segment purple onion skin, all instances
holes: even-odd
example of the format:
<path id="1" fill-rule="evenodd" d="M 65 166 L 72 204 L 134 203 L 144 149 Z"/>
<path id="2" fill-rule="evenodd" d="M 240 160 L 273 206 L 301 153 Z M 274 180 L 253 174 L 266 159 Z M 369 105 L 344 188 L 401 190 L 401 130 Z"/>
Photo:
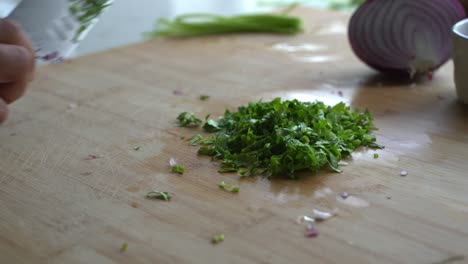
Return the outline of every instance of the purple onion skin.
<path id="1" fill-rule="evenodd" d="M 348 30 L 348 36 L 351 47 L 356 56 L 371 68 L 383 73 L 393 75 L 411 76 L 415 74 L 426 74 L 435 71 L 447 62 L 452 56 L 451 30 L 453 25 L 466 17 L 465 11 L 459 0 L 368 0 L 357 9 L 351 18 Z M 416 34 L 411 34 L 411 47 L 404 47 L 403 32 L 404 27 L 396 27 L 395 19 L 404 19 L 407 25 L 407 19 L 414 23 L 421 23 L 421 27 L 408 29 L 413 33 L 421 33 L 413 30 L 419 30 L 423 33 L 429 34 L 434 43 L 440 42 L 437 48 L 437 58 L 421 67 L 411 67 L 416 58 L 414 54 L 418 53 L 414 44 Z M 399 11 L 392 14 L 389 10 L 388 4 L 403 5 Z M 423 20 L 432 24 L 411 21 L 411 19 Z M 375 23 L 385 19 L 385 23 Z M 378 8 L 380 4 L 385 8 Z M 393 17 L 386 17 L 386 15 L 393 15 Z M 412 12 L 409 16 L 406 12 Z"/>

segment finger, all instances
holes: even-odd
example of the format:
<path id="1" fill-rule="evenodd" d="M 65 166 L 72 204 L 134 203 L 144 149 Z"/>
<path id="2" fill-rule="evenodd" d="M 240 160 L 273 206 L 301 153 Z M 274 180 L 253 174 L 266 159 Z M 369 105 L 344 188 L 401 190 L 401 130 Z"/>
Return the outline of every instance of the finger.
<path id="1" fill-rule="evenodd" d="M 0 99 L 1 99 L 8 104 L 9 104 L 15 101 L 21 97 L 25 92 L 29 81 L 27 79 L 23 79 L 12 83 L 6 83 L 0 84 Z"/>
<path id="2" fill-rule="evenodd" d="M 24 32 L 19 25 L 10 20 L 6 19 L 0 19 L 0 43 L 6 44 L 17 45 L 25 47 L 31 54 L 32 60 L 30 61 L 31 65 L 31 75 L 30 77 L 32 81 L 35 65 L 35 53 L 34 49 L 30 40 Z"/>
<path id="3" fill-rule="evenodd" d="M 31 57 L 34 56 L 24 47 L 16 45 L 0 44 L 0 82 L 9 82 L 21 80 L 27 78 L 29 74 L 33 71 L 33 65 L 30 61 L 35 59 Z"/>
<path id="4" fill-rule="evenodd" d="M 6 103 L 0 98 L 0 124 L 4 122 L 6 119 L 8 115 L 8 108 Z"/>
<path id="5" fill-rule="evenodd" d="M 3 34 L 0 34 L 0 43 L 23 46 L 25 47 L 32 52 L 34 52 L 34 50 L 31 43 L 29 39 L 23 32 L 23 31 L 19 25 L 10 20 L 6 19 L 0 19 L 0 32 Z"/>

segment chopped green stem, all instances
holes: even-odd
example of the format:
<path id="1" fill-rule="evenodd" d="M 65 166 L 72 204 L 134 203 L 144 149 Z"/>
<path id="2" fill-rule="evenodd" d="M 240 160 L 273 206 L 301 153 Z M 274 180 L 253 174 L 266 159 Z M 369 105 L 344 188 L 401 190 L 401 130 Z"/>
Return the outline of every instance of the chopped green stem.
<path id="1" fill-rule="evenodd" d="M 170 201 L 172 197 L 167 193 L 169 192 L 152 191 L 145 196 L 148 198 L 153 199 L 157 199 L 166 201 Z"/>
<path id="2" fill-rule="evenodd" d="M 160 19 L 156 30 L 148 34 L 151 37 L 167 36 L 172 37 L 187 37 L 207 35 L 218 34 L 251 32 L 257 33 L 296 34 L 302 32 L 302 23 L 300 18 L 292 17 L 282 14 L 278 15 L 272 14 L 264 14 L 244 15 L 229 17 L 220 16 L 211 14 L 186 14 L 178 17 L 172 21 L 167 19 Z"/>
<path id="3" fill-rule="evenodd" d="M 225 237 L 224 234 L 217 234 L 219 235 L 215 235 L 212 239 L 211 242 L 214 244 L 218 244 L 224 241 Z"/>

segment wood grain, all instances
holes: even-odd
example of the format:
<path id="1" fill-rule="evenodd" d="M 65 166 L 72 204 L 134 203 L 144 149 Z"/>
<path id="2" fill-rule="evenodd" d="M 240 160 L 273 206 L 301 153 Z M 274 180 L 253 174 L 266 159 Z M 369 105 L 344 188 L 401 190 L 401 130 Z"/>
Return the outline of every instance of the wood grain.
<path id="1" fill-rule="evenodd" d="M 61 64 L 40 68 L 30 92 L 12 108 L 11 118 L 0 130 L 0 263 L 343 263 L 435 263 L 450 259 L 455 263 L 468 263 L 458 256 L 468 255 L 468 109 L 456 100 L 450 63 L 437 72 L 433 81 L 421 80 L 415 83 L 386 79 L 366 67 L 352 55 L 346 39 L 347 14 L 308 10 L 297 11 L 306 21 L 307 33 L 294 37 L 263 35 L 239 35 L 180 40 L 157 40 L 93 55 Z M 367 107 L 376 115 L 379 142 L 387 146 L 378 159 L 373 158 L 374 151 L 362 150 L 355 153 L 341 175 L 324 171 L 297 181 L 258 178 L 241 180 L 236 175 L 219 175 L 209 159 L 196 156 L 196 149 L 180 139 L 181 134 L 187 137 L 199 132 L 175 127 L 174 120 L 179 112 L 189 110 L 201 116 L 209 113 L 217 115 L 251 101 L 272 99 L 277 96 L 287 99 L 322 100 L 330 104 L 343 101 L 355 107 Z M 339 209 L 339 215 L 317 226 L 321 236 L 315 239 L 304 238 L 304 226 L 294 223 L 299 215 L 311 215 L 314 208 L 325 210 Z M 146 200 L 144 194 L 153 189 L 172 193 L 172 202 Z M 168 160 L 174 156 L 187 170 L 182 176 L 169 173 Z M 221 180 L 242 186 L 239 194 L 226 193 L 217 187 Z M 210 242 L 211 236 L 224 232 L 227 240 L 214 247 Z M 349 192 L 357 203 L 344 203 L 337 197 L 344 191 Z M 204 103 L 197 98 L 203 93 L 212 96 Z M 129 246 L 126 252 L 118 251 L 125 241 Z M 408 176 L 400 177 L 400 170 L 408 170 Z M 174 95 L 173 90 L 183 91 L 183 96 Z M 89 159 L 88 155 L 98 155 L 97 159 Z"/>

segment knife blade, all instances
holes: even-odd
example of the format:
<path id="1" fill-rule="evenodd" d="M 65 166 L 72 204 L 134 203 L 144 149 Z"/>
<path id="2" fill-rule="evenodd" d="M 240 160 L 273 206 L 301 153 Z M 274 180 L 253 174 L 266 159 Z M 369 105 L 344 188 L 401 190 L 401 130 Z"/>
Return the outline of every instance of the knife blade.
<path id="1" fill-rule="evenodd" d="M 12 13 L 15 8 L 20 4 L 21 0 L 2 0 L 0 3 L 0 18 L 5 18 Z"/>
<path id="2" fill-rule="evenodd" d="M 31 40 L 38 60 L 49 62 L 60 62 L 65 58 L 77 47 L 79 43 L 88 33 L 98 20 L 97 16 L 83 28 L 83 24 L 79 16 L 87 11 L 78 8 L 86 8 L 81 0 L 66 1 L 62 0 L 8 0 L 11 5 L 4 5 L 4 15 L 10 11 L 8 18 L 15 21 L 20 24 Z M 72 14 L 70 10 L 73 5 L 80 10 L 78 14 Z M 104 1 L 106 6 L 111 4 L 113 0 Z M 101 15 L 105 8 L 98 14 Z"/>

